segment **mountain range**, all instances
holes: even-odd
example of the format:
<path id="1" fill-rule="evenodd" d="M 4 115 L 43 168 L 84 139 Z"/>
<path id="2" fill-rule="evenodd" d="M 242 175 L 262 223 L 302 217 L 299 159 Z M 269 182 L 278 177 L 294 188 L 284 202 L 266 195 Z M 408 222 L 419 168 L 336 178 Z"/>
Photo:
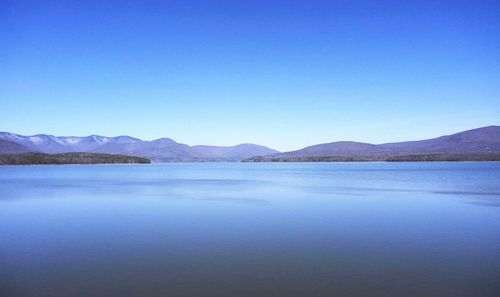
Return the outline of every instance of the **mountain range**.
<path id="1" fill-rule="evenodd" d="M 191 146 L 177 142 L 169 138 L 162 138 L 150 141 L 146 141 L 128 136 L 109 137 L 94 135 L 83 137 L 64 136 L 60 137 L 43 134 L 24 136 L 7 132 L 0 132 L 0 153 L 7 154 L 33 152 L 52 154 L 73 152 L 102 153 L 144 157 L 156 162 L 228 161 L 349 161 L 363 161 L 446 160 L 495 160 L 500 158 L 500 126 L 488 126 L 458 133 L 425 140 L 377 144 L 349 141 L 343 141 L 314 145 L 298 150 L 282 153 L 264 146 L 253 144 L 241 144 L 233 146 L 221 146 L 199 145 Z"/>
<path id="2" fill-rule="evenodd" d="M 378 144 L 374 144 L 350 141 L 343 141 L 314 145 L 298 150 L 264 156 L 252 157 L 245 161 L 351 161 L 379 161 L 402 160 L 455 160 L 472 160 L 476 159 L 480 160 L 497 159 L 500 154 L 500 126 L 488 126 L 458 133 L 425 140 Z M 428 156 L 437 156 L 434 159 Z M 427 156 L 426 158 L 418 157 L 420 156 Z"/>
<path id="3" fill-rule="evenodd" d="M 31 136 L 25 136 L 7 132 L 0 132 L 0 153 L 6 154 L 32 152 L 51 154 L 74 152 L 101 153 L 135 156 L 145 157 L 155 162 L 172 162 L 176 161 L 180 162 L 199 161 L 238 161 L 255 156 L 278 153 L 278 151 L 263 146 L 252 144 L 241 144 L 233 146 L 217 146 L 201 145 L 191 146 L 177 142 L 168 138 L 162 138 L 151 141 L 144 141 L 134 137 L 126 136 L 108 137 L 96 135 L 92 135 L 83 137 L 65 136 L 56 136 L 43 134 L 39 134 Z"/>

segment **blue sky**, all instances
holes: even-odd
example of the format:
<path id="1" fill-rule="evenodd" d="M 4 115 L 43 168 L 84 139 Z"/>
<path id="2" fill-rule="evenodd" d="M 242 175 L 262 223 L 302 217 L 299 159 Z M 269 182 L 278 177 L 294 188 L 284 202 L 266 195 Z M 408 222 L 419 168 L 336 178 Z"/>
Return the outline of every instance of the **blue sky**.
<path id="1" fill-rule="evenodd" d="M 493 1 L 405 1 L 118 1 L 0 1 L 0 130 L 24 134 L 45 133 L 59 135 L 130 135 L 145 139 L 168 137 L 187 144 L 229 145 L 246 142 L 258 143 L 282 150 L 297 149 L 308 145 L 339 140 L 353 140 L 377 143 L 426 138 L 482 126 L 500 123 L 500 2 Z"/>

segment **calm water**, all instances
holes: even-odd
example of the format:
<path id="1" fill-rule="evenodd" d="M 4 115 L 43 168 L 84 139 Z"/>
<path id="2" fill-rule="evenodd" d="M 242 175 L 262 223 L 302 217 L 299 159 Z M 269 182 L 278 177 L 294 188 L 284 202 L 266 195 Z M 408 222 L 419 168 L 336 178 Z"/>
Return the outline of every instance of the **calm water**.
<path id="1" fill-rule="evenodd" d="M 373 163 L 287 164 L 205 163 L 198 164 L 0 167 L 0 296 L 190 296 L 385 296 L 483 296 L 487 297 L 500 296 L 500 163 Z"/>

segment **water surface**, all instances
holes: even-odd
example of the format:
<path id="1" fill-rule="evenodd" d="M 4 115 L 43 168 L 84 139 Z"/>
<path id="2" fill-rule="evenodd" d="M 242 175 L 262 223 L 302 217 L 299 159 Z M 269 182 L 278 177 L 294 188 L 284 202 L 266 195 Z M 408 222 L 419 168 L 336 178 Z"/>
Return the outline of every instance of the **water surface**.
<path id="1" fill-rule="evenodd" d="M 0 296 L 153 296 L 397 296 L 500 296 L 500 163 L 201 163 L 183 164 L 0 167 Z"/>

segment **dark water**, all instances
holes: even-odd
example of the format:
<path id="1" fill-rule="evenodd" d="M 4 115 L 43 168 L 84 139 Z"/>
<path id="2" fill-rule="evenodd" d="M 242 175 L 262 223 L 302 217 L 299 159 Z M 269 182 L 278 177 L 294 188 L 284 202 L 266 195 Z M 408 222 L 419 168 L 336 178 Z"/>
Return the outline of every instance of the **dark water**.
<path id="1" fill-rule="evenodd" d="M 289 164 L 206 163 L 202 164 L 0 167 L 0 296 L 121 296 L 409 296 L 500 296 L 500 163 L 367 163 Z"/>

